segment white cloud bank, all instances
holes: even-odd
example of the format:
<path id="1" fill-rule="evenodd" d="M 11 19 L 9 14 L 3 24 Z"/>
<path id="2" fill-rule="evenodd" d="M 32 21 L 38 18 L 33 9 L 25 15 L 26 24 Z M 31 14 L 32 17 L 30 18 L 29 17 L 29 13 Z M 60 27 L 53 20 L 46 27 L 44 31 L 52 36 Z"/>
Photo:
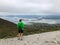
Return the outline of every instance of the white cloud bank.
<path id="1" fill-rule="evenodd" d="M 34 14 L 45 13 L 60 13 L 60 0 L 0 0 L 0 15 L 4 15 L 17 14 L 22 13 L 20 14 L 25 13 L 23 14 L 27 13 L 25 14 L 29 13 L 27 14 L 31 13 L 33 14 L 36 13 Z"/>

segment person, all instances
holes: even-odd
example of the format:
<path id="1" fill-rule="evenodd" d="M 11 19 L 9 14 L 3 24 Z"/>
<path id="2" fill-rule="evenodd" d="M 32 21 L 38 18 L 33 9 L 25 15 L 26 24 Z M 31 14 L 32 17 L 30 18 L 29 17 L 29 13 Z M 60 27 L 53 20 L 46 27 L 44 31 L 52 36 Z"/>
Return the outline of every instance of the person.
<path id="1" fill-rule="evenodd" d="M 22 39 L 24 28 L 24 22 L 23 24 L 22 19 L 20 19 L 17 25 L 18 31 L 18 40 L 24 40 Z"/>

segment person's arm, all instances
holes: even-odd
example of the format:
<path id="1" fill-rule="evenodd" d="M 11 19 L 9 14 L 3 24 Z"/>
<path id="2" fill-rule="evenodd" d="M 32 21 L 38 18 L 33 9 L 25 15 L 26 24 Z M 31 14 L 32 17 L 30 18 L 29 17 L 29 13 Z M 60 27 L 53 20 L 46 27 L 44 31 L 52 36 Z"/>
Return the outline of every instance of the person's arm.
<path id="1" fill-rule="evenodd" d="M 22 27 L 24 31 L 24 23 L 22 23 Z"/>

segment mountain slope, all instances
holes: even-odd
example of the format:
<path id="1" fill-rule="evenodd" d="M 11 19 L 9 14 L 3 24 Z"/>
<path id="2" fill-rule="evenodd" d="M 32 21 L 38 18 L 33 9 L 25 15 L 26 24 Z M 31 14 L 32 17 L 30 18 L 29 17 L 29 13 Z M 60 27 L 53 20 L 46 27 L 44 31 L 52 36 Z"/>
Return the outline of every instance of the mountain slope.
<path id="1" fill-rule="evenodd" d="M 24 35 L 28 35 L 40 33 L 47 32 L 60 30 L 60 24 L 56 24 L 55 26 L 55 24 L 51 24 L 39 23 L 32 23 L 32 25 L 25 25 Z M 17 27 L 16 24 L 13 23 L 6 20 L 0 18 L 0 38 L 5 38 L 16 37 L 18 33 Z"/>
<path id="2" fill-rule="evenodd" d="M 13 23 L 6 20 L 0 18 L 0 38 L 3 38 L 12 36 L 16 36 L 17 32 L 16 24 Z"/>

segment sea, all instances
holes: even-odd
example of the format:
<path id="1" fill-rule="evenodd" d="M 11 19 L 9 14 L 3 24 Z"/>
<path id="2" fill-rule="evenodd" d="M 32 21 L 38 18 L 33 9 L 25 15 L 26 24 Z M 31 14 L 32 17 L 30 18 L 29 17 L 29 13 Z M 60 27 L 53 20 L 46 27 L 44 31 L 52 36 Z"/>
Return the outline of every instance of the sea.
<path id="1" fill-rule="evenodd" d="M 60 24 L 60 19 L 52 18 L 54 19 L 48 18 L 44 18 L 44 16 L 36 15 L 7 15 L 5 16 L 0 16 L 0 18 L 7 20 L 16 24 L 18 23 L 19 19 L 23 19 L 22 20 L 24 23 L 25 24 L 31 25 L 33 23 L 42 23 L 55 24 Z"/>

